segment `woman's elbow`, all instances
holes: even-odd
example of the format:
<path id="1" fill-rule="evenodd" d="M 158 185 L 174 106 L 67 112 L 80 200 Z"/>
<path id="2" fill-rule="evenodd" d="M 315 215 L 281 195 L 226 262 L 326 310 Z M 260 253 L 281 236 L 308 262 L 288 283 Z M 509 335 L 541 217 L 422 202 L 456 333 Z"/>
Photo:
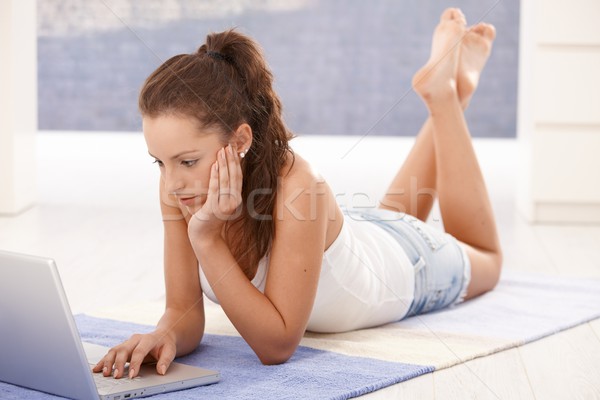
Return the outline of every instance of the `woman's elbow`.
<path id="1" fill-rule="evenodd" d="M 277 365 L 282 364 L 289 360 L 293 354 L 293 352 L 289 354 L 282 353 L 284 354 L 278 354 L 258 355 L 258 356 L 260 360 L 263 365 Z"/>
<path id="2" fill-rule="evenodd" d="M 256 353 L 259 359 L 263 365 L 277 365 L 282 364 L 289 360 L 293 355 L 297 349 L 298 343 L 293 345 L 276 348 L 279 346 L 270 346 L 264 351 Z"/>
<path id="3" fill-rule="evenodd" d="M 282 332 L 281 331 L 275 332 L 264 332 L 257 341 L 248 342 L 263 365 L 275 365 L 282 364 L 289 360 L 295 353 L 299 345 L 305 331 L 294 331 Z"/>

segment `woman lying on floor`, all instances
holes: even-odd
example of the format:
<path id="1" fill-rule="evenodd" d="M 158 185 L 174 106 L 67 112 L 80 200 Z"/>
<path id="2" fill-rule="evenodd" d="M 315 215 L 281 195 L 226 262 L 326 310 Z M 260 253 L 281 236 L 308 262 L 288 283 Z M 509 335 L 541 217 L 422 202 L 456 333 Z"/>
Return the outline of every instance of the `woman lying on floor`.
<path id="1" fill-rule="evenodd" d="M 251 39 L 234 31 L 211 34 L 196 53 L 174 56 L 158 68 L 145 82 L 139 100 L 147 148 L 161 170 L 160 188 L 165 237 L 166 310 L 153 333 L 135 336 L 115 347 L 94 367 L 94 371 L 121 378 L 125 363 L 130 361 L 129 376 L 135 377 L 143 360 L 157 360 L 157 372 L 164 375 L 174 358 L 193 351 L 202 339 L 205 322 L 203 294 L 220 304 L 231 322 L 264 364 L 283 363 L 293 355 L 305 331 L 336 332 L 372 327 L 454 305 L 494 289 L 501 273 L 502 256 L 491 205 L 463 114 L 475 89 L 495 37 L 494 27 L 483 23 L 467 28 L 465 18 L 458 8 L 445 10 L 435 31 L 430 60 L 413 78 L 413 87 L 425 103 L 430 113 L 409 155 L 392 182 L 378 209 L 341 209 L 327 183 L 287 144 L 293 136 L 282 121 L 280 100 L 272 88 L 272 76 L 257 45 Z M 437 194 L 446 233 L 425 224 L 434 196 L 412 196 L 404 191 L 416 178 L 418 189 Z"/>

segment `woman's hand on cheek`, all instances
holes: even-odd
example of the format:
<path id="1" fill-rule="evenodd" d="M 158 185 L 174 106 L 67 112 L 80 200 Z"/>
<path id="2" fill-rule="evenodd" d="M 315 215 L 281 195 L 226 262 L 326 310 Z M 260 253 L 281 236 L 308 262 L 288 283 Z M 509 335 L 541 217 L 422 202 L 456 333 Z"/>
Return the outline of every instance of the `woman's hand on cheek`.
<path id="1" fill-rule="evenodd" d="M 240 164 L 240 158 L 230 145 L 217 151 L 217 160 L 211 167 L 207 199 L 201 208 L 191 218 L 188 225 L 188 235 L 192 241 L 205 240 L 211 240 L 220 237 L 222 228 L 225 222 L 239 217 L 242 210 L 242 172 Z"/>

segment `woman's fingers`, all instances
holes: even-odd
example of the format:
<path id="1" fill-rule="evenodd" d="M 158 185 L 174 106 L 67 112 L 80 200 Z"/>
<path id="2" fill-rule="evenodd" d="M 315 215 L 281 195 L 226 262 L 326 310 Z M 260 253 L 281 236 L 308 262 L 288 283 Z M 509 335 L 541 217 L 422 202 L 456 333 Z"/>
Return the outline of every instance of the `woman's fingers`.
<path id="1" fill-rule="evenodd" d="M 142 337 L 142 335 L 134 335 L 128 340 L 121 344 L 110 349 L 106 355 L 92 368 L 93 372 L 102 372 L 105 377 L 112 375 L 116 378 L 122 378 L 125 369 L 125 365 L 130 358 L 130 356 Z"/>
<path id="2" fill-rule="evenodd" d="M 102 372 L 104 377 L 109 377 L 112 372 L 115 359 L 117 352 L 113 347 L 97 365 L 94 369 L 95 372 Z"/>
<path id="3" fill-rule="evenodd" d="M 147 358 L 152 349 L 158 344 L 158 340 L 152 335 L 144 335 L 136 346 L 131 354 L 129 369 L 129 378 L 135 378 L 139 373 L 140 368 L 142 364 Z"/>
<path id="4" fill-rule="evenodd" d="M 103 376 L 108 377 L 112 374 L 113 368 L 118 351 L 113 347 L 91 370 L 96 373 L 102 372 Z"/>
<path id="5" fill-rule="evenodd" d="M 217 208 L 218 206 L 219 183 L 218 160 L 212 164 L 210 172 L 209 184 L 206 202 L 200 210 L 193 215 L 200 220 L 207 221 Z"/>
<path id="6" fill-rule="evenodd" d="M 96 373 L 102 372 L 105 364 L 104 363 L 104 358 L 100 360 L 92 369 L 93 372 Z"/>
<path id="7" fill-rule="evenodd" d="M 243 186 L 243 176 L 241 166 L 241 158 L 240 158 L 238 153 L 234 150 L 233 152 L 236 166 L 235 169 L 238 179 L 236 179 L 237 186 L 236 187 L 237 192 L 241 195 Z"/>
<path id="8" fill-rule="evenodd" d="M 227 196 L 223 196 L 220 200 L 224 203 L 221 208 L 223 210 L 228 214 L 234 214 L 241 203 L 242 189 L 242 184 L 243 180 L 240 163 L 239 155 L 234 150 L 231 144 L 225 148 L 228 167 L 229 185 L 226 190 Z"/>
<path id="9" fill-rule="evenodd" d="M 218 171 L 219 175 L 218 206 L 214 211 L 216 215 L 228 218 L 234 213 L 241 202 L 242 178 L 239 156 L 234 151 L 232 146 L 229 145 L 224 148 L 220 149 L 217 156 L 219 168 Z"/>
<path id="10" fill-rule="evenodd" d="M 241 203 L 242 178 L 242 174 L 239 157 L 230 144 L 217 152 L 216 161 L 211 167 L 207 200 L 203 207 L 194 215 L 201 220 L 209 220 L 211 216 L 215 216 L 220 219 L 228 219 L 237 212 L 238 207 Z"/>
<path id="11" fill-rule="evenodd" d="M 129 372 L 127 376 L 130 378 L 134 378 L 139 375 L 139 371 L 143 362 L 153 360 L 157 360 L 157 373 L 164 375 L 173 361 L 176 355 L 176 346 L 174 341 L 167 336 L 159 336 L 153 333 L 141 335 L 137 334 L 132 336 L 130 339 L 120 345 L 114 347 L 106 354 L 104 358 L 93 367 L 93 372 L 103 372 L 103 375 L 107 377 L 112 374 L 114 378 L 118 379 L 124 377 L 126 363 L 129 361 Z"/>
<path id="12" fill-rule="evenodd" d="M 234 153 L 233 148 L 231 144 L 226 147 L 227 151 L 228 171 L 229 175 L 230 187 L 231 193 L 237 196 L 241 193 L 241 176 L 238 169 L 239 164 L 238 155 Z"/>
<path id="13" fill-rule="evenodd" d="M 176 354 L 176 349 L 173 343 L 167 341 L 160 350 L 160 354 L 158 360 L 156 368 L 158 373 L 162 375 L 166 374 L 167 370 L 174 359 Z"/>
<path id="14" fill-rule="evenodd" d="M 117 352 L 115 359 L 114 366 L 113 377 L 118 379 L 122 377 L 123 377 L 124 372 L 125 368 L 125 364 L 127 361 L 129 357 L 129 353 L 126 349 L 122 348 Z"/>
<path id="15" fill-rule="evenodd" d="M 227 159 L 225 148 L 221 148 L 218 153 L 217 157 L 219 169 L 219 196 L 223 195 L 227 196 L 229 193 L 229 188 L 230 184 L 229 179 L 229 175 Z M 221 201 L 220 197 L 218 201 Z"/>

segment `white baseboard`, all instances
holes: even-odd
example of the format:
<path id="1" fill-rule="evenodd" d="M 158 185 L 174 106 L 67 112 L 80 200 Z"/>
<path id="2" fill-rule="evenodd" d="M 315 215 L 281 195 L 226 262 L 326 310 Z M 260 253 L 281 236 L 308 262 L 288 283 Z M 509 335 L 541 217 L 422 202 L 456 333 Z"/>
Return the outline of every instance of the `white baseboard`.
<path id="1" fill-rule="evenodd" d="M 532 206 L 531 212 L 528 216 L 531 222 L 536 223 L 570 223 L 593 224 L 600 224 L 600 204 L 571 204 L 549 203 L 537 203 Z"/>

